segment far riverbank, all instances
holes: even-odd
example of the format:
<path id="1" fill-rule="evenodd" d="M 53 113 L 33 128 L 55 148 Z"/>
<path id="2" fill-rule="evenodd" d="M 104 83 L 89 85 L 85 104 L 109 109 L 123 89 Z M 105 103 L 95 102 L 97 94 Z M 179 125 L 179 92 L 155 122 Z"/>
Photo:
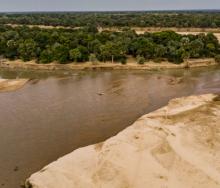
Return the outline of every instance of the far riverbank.
<path id="1" fill-rule="evenodd" d="M 145 64 L 141 65 L 137 63 L 136 63 L 134 59 L 133 61 L 129 60 L 127 64 L 124 65 L 119 63 L 114 63 L 108 62 L 104 63 L 102 62 L 94 63 L 90 62 L 82 63 L 77 63 L 61 64 L 57 63 L 43 64 L 39 64 L 34 61 L 23 62 L 22 60 L 16 60 L 12 61 L 5 59 L 1 60 L 0 63 L 0 68 L 16 69 L 29 70 L 27 69 L 36 70 L 153 70 L 174 69 L 192 68 L 199 67 L 205 67 L 214 66 L 218 64 L 213 58 L 208 58 L 206 59 L 191 59 L 186 62 L 180 64 L 176 64 L 166 61 L 165 61 L 158 63 L 151 61 L 146 62 Z"/>

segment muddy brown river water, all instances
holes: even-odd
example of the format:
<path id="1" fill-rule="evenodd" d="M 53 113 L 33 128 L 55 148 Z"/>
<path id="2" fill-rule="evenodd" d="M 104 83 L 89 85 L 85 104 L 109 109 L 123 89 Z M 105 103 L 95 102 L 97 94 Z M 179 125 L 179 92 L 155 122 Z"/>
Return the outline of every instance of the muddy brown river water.
<path id="1" fill-rule="evenodd" d="M 23 88 L 13 92 L 0 93 L 0 187 L 5 188 L 19 188 L 23 181 L 31 174 L 41 169 L 42 167 L 77 148 L 102 141 L 116 134 L 131 124 L 142 115 L 154 110 L 164 105 L 172 98 L 194 94 L 209 93 L 220 93 L 220 68 L 213 67 L 208 69 L 178 70 L 173 70 L 157 72 L 141 71 L 115 71 L 79 72 L 36 72 L 0 70 L 0 77 L 5 78 L 29 78 L 31 79 Z"/>

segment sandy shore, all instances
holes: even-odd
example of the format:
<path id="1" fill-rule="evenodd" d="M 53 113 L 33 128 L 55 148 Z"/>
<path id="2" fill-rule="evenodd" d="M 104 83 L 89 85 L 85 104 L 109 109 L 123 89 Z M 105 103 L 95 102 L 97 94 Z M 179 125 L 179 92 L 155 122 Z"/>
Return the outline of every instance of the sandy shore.
<path id="1" fill-rule="evenodd" d="M 135 58 L 130 58 L 132 59 L 128 59 L 128 63 L 125 65 L 123 65 L 119 63 L 110 63 L 112 62 L 100 63 L 94 64 L 90 62 L 82 63 L 77 63 L 61 64 L 57 63 L 43 64 L 38 64 L 33 61 L 25 62 L 24 62 L 20 60 L 11 61 L 7 60 L 2 60 L 0 64 L 0 68 L 19 69 L 23 69 L 44 70 L 151 70 L 172 69 L 181 69 L 186 67 L 186 63 L 179 64 L 175 64 L 165 61 L 160 63 L 156 63 L 152 61 L 147 62 L 143 65 L 141 65 L 137 64 Z M 200 67 L 207 67 L 212 66 L 217 64 L 214 59 L 210 58 L 208 59 L 201 59 L 189 60 L 188 62 L 189 68 Z"/>
<path id="2" fill-rule="evenodd" d="M 5 92 L 14 91 L 21 88 L 27 83 L 28 79 L 0 79 L 0 92 Z"/>
<path id="3" fill-rule="evenodd" d="M 167 106 L 144 116 L 137 120 L 134 124 L 123 131 L 116 136 L 111 138 L 104 142 L 79 149 L 52 163 L 30 177 L 25 184 L 27 188 L 89 188 L 126 188 L 124 187 L 139 188 L 147 187 L 156 188 L 190 188 L 194 187 L 203 188 L 220 188 L 220 142 L 219 138 L 220 126 L 220 97 L 212 94 L 207 95 L 195 96 L 171 100 Z"/>
<path id="4" fill-rule="evenodd" d="M 220 28 L 196 28 L 184 27 L 180 28 L 174 27 L 131 27 L 131 29 L 139 32 L 158 32 L 170 30 L 177 32 L 204 32 L 208 33 L 206 32 L 220 33 Z M 124 28 L 123 27 L 119 28 L 121 27 L 108 27 L 104 28 L 100 28 L 100 31 L 106 30 L 113 31 L 120 31 Z"/>

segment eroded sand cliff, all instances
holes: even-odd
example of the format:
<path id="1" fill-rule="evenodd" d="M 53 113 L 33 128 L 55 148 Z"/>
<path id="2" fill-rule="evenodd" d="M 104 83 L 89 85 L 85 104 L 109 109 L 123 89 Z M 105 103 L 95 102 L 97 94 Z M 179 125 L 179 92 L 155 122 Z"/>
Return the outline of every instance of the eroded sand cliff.
<path id="1" fill-rule="evenodd" d="M 13 91 L 19 89 L 25 85 L 25 83 L 29 80 L 27 79 L 0 79 L 0 92 L 6 92 Z"/>
<path id="2" fill-rule="evenodd" d="M 79 149 L 50 164 L 40 171 L 32 175 L 26 182 L 26 187 L 39 188 L 146 188 L 220 188 L 220 99 L 217 95 L 207 94 L 209 95 L 195 96 L 171 100 L 167 106 L 142 117 L 129 127 L 116 136 L 109 139 L 105 142 Z"/>

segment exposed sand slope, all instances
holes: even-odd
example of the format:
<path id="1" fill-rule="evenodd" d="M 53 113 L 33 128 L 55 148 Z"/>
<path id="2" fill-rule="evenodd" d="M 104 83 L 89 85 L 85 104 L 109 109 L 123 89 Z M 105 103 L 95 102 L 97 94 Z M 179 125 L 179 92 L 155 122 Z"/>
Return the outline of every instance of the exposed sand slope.
<path id="1" fill-rule="evenodd" d="M 19 89 L 25 85 L 25 83 L 29 80 L 27 79 L 0 79 L 0 92 L 6 92 L 13 91 Z"/>
<path id="2" fill-rule="evenodd" d="M 134 124 L 117 135 L 102 143 L 79 149 L 68 155 L 49 165 L 37 173 L 32 175 L 27 182 L 25 187 L 42 188 L 146 188 L 220 188 L 220 98 L 215 95 L 209 94 L 208 95 L 194 96 L 172 100 L 167 106 L 152 113 L 146 115 L 137 120 Z"/>

